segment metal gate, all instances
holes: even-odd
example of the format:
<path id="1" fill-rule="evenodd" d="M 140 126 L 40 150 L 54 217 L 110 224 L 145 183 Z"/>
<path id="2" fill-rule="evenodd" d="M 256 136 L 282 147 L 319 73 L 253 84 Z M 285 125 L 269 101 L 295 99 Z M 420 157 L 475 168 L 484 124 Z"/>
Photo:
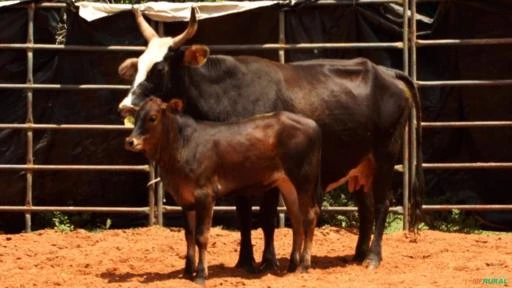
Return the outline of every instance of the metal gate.
<path id="1" fill-rule="evenodd" d="M 127 91 L 130 87 L 126 85 L 92 85 L 33 84 L 33 50 L 39 50 L 112 52 L 113 51 L 144 51 L 145 47 L 135 46 L 91 46 L 38 44 L 33 41 L 34 9 L 65 8 L 66 4 L 54 3 L 33 3 L 21 8 L 27 10 L 28 23 L 27 40 L 26 44 L 12 44 L 0 43 L 0 49 L 19 49 L 27 51 L 27 76 L 25 84 L 14 84 L 6 83 L 0 84 L 0 89 L 25 89 L 27 100 L 26 124 L 0 123 L 0 129 L 19 129 L 26 130 L 26 165 L 0 165 L 0 170 L 26 171 L 26 193 L 24 206 L 0 206 L 0 212 L 25 212 L 25 231 L 31 231 L 31 213 L 45 211 L 78 212 L 111 213 L 144 213 L 148 215 L 148 225 L 156 224 L 163 225 L 163 213 L 182 211 L 179 207 L 163 205 L 163 193 L 161 185 L 150 185 L 148 191 L 148 207 L 73 207 L 51 206 L 34 206 L 32 200 L 34 171 L 60 171 L 64 170 L 121 172 L 126 171 L 135 171 L 148 174 L 149 181 L 155 180 L 155 169 L 150 165 L 35 165 L 33 158 L 33 130 L 105 130 L 116 131 L 128 129 L 120 125 L 82 125 L 34 123 L 32 112 L 33 90 L 89 90 L 106 89 Z M 280 62 L 285 63 L 285 50 L 311 49 L 401 49 L 403 57 L 403 71 L 412 77 L 419 87 L 478 85 L 512 85 L 512 79 L 488 81 L 474 80 L 446 81 L 418 81 L 416 73 L 417 69 L 416 48 L 435 45 L 483 45 L 512 44 L 512 38 L 462 40 L 454 39 L 432 40 L 418 40 L 416 36 L 416 7 L 418 0 L 321 0 L 312 5 L 369 5 L 377 3 L 394 3 L 403 5 L 405 11 L 409 11 L 410 4 L 411 15 L 409 24 L 408 13 L 403 13 L 403 30 L 402 41 L 395 42 L 363 43 L 335 43 L 285 44 L 285 9 L 279 12 L 279 42 L 259 45 L 209 45 L 210 49 L 217 51 L 248 50 L 275 50 L 278 54 Z M 391 207 L 390 211 L 404 214 L 404 230 L 409 228 L 409 214 L 408 210 L 412 175 L 415 173 L 413 161 L 417 152 L 414 135 L 410 146 L 407 132 L 404 139 L 403 165 L 397 165 L 396 170 L 403 172 L 403 206 Z M 512 121 L 490 122 L 469 122 L 415 123 L 413 112 L 407 129 L 414 131 L 415 124 L 427 129 L 461 127 L 512 127 Z M 483 169 L 512 168 L 512 163 L 426 163 L 422 166 L 426 169 Z M 459 209 L 464 210 L 512 210 L 512 205 L 424 205 L 424 211 Z M 349 212 L 356 211 L 356 207 L 327 207 L 324 211 L 337 212 Z M 234 207 L 216 206 L 214 211 L 235 211 Z M 284 208 L 280 206 L 279 211 L 284 212 Z"/>

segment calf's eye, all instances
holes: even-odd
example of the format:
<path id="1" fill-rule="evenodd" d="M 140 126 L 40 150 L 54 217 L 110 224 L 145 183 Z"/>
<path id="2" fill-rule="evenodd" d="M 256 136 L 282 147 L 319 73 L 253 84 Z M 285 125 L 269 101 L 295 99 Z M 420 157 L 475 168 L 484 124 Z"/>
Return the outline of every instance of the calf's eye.
<path id="1" fill-rule="evenodd" d="M 155 115 L 151 115 L 148 120 L 150 123 L 155 123 L 157 120 L 157 116 Z"/>

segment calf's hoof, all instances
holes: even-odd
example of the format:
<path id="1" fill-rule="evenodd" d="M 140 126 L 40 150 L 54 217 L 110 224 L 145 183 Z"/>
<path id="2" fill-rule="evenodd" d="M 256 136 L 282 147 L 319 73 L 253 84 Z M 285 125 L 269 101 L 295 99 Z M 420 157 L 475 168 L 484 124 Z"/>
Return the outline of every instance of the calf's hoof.
<path id="1" fill-rule="evenodd" d="M 299 272 L 302 273 L 307 273 L 309 268 L 310 268 L 309 266 L 301 265 L 299 269 Z"/>
<path id="2" fill-rule="evenodd" d="M 205 286 L 206 279 L 203 277 L 197 277 L 194 282 L 196 284 L 201 286 Z"/>
<path id="3" fill-rule="evenodd" d="M 371 255 L 369 255 L 361 264 L 369 270 L 377 269 L 379 267 L 381 260 L 379 257 Z"/>

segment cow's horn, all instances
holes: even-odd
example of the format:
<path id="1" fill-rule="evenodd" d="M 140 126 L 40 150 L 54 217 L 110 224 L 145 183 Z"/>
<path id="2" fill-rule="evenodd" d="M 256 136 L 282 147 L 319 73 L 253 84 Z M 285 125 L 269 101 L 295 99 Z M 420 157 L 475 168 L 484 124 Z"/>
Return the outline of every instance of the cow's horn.
<path id="1" fill-rule="evenodd" d="M 142 14 L 138 9 L 134 9 L 133 12 L 134 12 L 136 21 L 138 26 L 141 33 L 148 42 L 152 40 L 152 39 L 159 38 L 158 34 L 156 32 L 147 22 L 144 18 Z"/>
<path id="2" fill-rule="evenodd" d="M 174 38 L 174 45 L 173 43 L 174 48 L 177 48 L 184 44 L 184 42 L 192 37 L 193 37 L 197 30 L 197 25 L 198 27 L 197 21 L 195 9 L 197 9 L 195 7 L 191 7 L 191 13 L 189 23 L 186 29 L 183 33 L 179 35 Z"/>

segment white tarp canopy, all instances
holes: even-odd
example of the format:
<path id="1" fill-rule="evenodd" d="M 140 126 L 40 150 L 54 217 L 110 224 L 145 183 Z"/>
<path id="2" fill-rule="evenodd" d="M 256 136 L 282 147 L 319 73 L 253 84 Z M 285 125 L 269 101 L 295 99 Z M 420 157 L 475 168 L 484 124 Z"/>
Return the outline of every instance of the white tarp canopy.
<path id="1" fill-rule="evenodd" d="M 233 13 L 241 12 L 252 9 L 278 4 L 280 2 L 274 1 L 258 1 L 250 2 L 234 1 L 212 2 L 187 2 L 183 3 L 167 2 L 149 2 L 141 4 L 113 4 L 94 2 L 76 2 L 75 5 L 80 6 L 79 15 L 88 21 L 92 21 L 104 17 L 120 12 L 136 8 L 140 10 L 152 20 L 168 22 L 181 21 L 187 21 L 190 16 L 190 9 L 192 6 L 196 7 L 197 19 L 203 19 L 221 16 Z M 13 5 L 30 1 L 22 0 L 0 1 L 0 7 Z"/>
<path id="2" fill-rule="evenodd" d="M 148 16 L 152 20 L 169 22 L 178 21 L 187 21 L 190 16 L 190 9 L 193 5 L 196 8 L 197 18 L 202 19 L 211 18 L 244 11 L 261 7 L 277 4 L 279 2 L 273 1 L 258 1 L 252 2 L 230 1 L 222 2 L 187 2 L 183 3 L 165 2 L 149 2 L 141 4 L 110 4 L 94 2 L 77 2 L 76 5 L 80 7 L 79 13 L 81 17 L 88 21 L 92 21 L 112 14 L 136 8 L 142 11 L 144 15 Z"/>
<path id="3" fill-rule="evenodd" d="M 18 0 L 9 0 L 7 1 L 0 1 L 0 7 L 14 5 L 22 2 L 24 1 Z"/>

